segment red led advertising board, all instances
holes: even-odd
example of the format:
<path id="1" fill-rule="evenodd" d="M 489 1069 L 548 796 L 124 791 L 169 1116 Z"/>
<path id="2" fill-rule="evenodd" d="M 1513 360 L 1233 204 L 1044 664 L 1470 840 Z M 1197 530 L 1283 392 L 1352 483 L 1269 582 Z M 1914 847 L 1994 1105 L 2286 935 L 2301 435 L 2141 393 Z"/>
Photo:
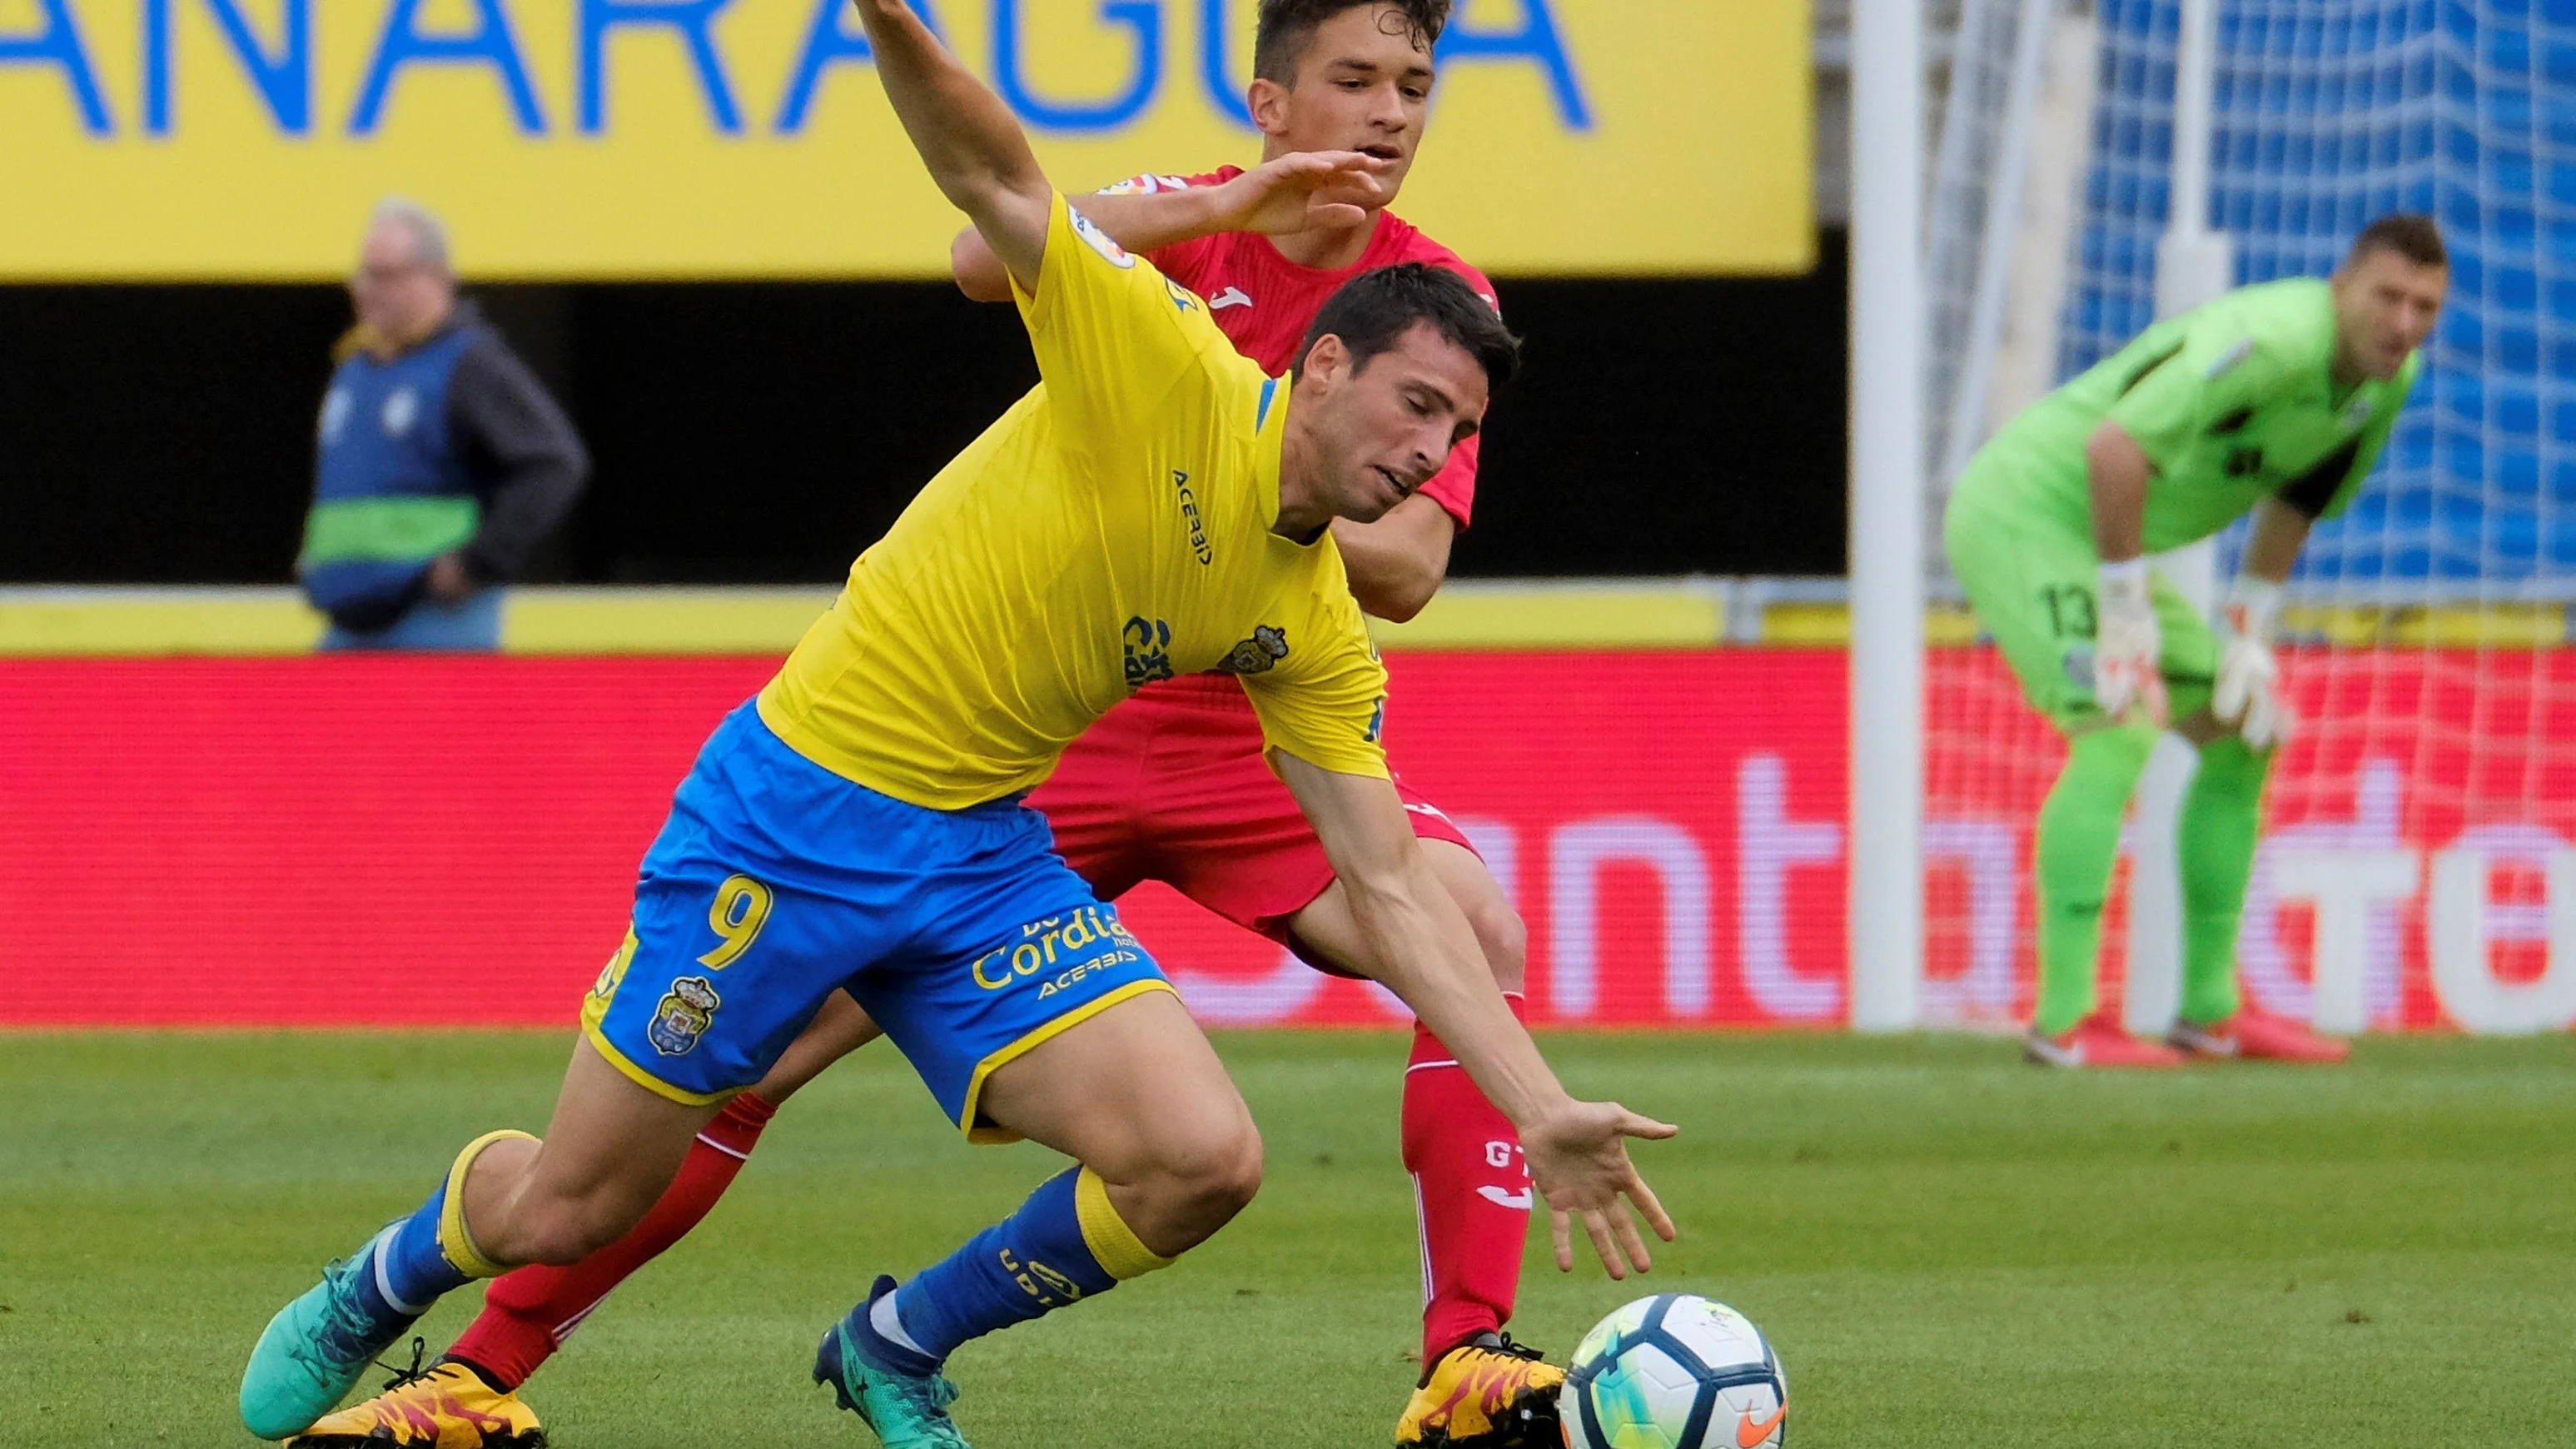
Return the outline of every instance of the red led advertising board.
<path id="1" fill-rule="evenodd" d="M 570 1025 L 579 998 L 622 935 L 634 871 L 700 741 L 774 666 L 773 659 L 340 658 L 8 661 L 0 673 L 0 1025 Z M 1528 924 L 1532 1020 L 1571 1027 L 1833 1027 L 1846 1015 L 1847 700 L 1845 655 L 1833 650 L 1747 649 L 1664 653 L 1396 654 L 1388 736 L 1396 766 L 1474 837 Z M 2345 962 L 2322 986 L 2382 1028 L 2536 1029 L 2576 1018 L 2576 651 L 2375 655 L 2366 669 L 2325 651 L 2304 651 L 2285 669 L 2307 727 L 2279 761 L 2240 956 L 2251 1000 L 2304 1018 L 2316 1003 L 2315 958 Z M 1932 659 L 1925 832 L 1929 1019 L 2000 1026 L 2026 1011 L 2030 990 L 2029 826 L 2061 749 L 1986 651 L 1942 650 Z M 1402 1014 L 1377 988 L 1324 976 L 1151 885 L 1122 907 L 1209 1025 L 1394 1024 Z M 2116 991 L 2123 917 L 2115 908 L 2106 956 Z"/>

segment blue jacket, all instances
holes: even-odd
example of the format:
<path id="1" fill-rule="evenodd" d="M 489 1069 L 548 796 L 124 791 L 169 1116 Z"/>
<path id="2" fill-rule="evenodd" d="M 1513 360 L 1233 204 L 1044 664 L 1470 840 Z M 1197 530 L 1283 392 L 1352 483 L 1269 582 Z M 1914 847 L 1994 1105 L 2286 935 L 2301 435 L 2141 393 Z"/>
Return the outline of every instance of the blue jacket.
<path id="1" fill-rule="evenodd" d="M 297 568 L 307 597 L 344 629 L 367 634 L 391 627 L 420 599 L 429 564 L 443 553 L 458 552 L 470 577 L 487 586 L 516 578 L 536 544 L 568 511 L 586 480 L 590 461 L 578 436 L 550 395 L 467 302 L 439 331 L 389 361 L 379 359 L 352 333 L 324 401 L 318 428 L 315 495 Z"/>

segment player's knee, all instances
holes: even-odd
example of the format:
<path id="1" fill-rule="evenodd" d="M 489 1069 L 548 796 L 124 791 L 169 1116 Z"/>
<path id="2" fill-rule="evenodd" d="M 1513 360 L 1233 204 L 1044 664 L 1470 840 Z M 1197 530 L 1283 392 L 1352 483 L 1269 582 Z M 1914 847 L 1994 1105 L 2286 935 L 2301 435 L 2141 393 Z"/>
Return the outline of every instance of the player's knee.
<path id="1" fill-rule="evenodd" d="M 1510 994 L 1523 990 L 1526 972 L 1527 927 L 1519 912 L 1496 892 L 1465 904 L 1467 916 L 1499 988 Z"/>
<path id="2" fill-rule="evenodd" d="M 1259 1133 L 1247 1115 L 1240 1114 L 1230 1123 L 1211 1123 L 1191 1132 L 1176 1134 L 1158 1145 L 1153 1169 L 1175 1213 L 1211 1232 L 1249 1205 L 1260 1188 L 1263 1171 L 1263 1149 Z"/>

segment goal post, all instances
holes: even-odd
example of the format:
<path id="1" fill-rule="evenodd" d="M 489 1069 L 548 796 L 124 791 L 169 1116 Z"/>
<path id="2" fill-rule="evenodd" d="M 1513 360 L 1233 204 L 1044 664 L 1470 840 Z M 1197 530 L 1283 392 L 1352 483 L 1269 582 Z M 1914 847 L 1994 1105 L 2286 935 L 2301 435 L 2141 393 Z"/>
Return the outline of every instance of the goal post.
<path id="1" fill-rule="evenodd" d="M 1924 574 L 1922 185 L 1923 141 L 1922 21 L 1917 0 L 1855 0 L 1852 11 L 1851 472 L 1849 499 L 1852 642 L 1849 654 L 1851 726 L 1849 923 L 1851 1025 L 1861 1031 L 1901 1030 L 1917 1024 L 1923 928 L 1921 853 Z"/>
<path id="2" fill-rule="evenodd" d="M 2237 256 L 2231 237 L 2211 226 L 2217 0 L 2181 0 L 2175 69 L 2170 214 L 2155 254 L 2156 316 L 2168 318 L 2214 300 L 2236 284 Z M 2121 1012 L 2124 1025 L 2138 1035 L 2161 1035 L 2172 1026 L 2181 1000 L 2183 906 L 2178 865 L 2178 826 L 2182 800 L 2197 769 L 2197 752 L 2170 732 L 2159 741 L 2136 793 L 2128 835 L 2131 875 L 2126 987 Z M 2206 617 L 2215 610 L 2217 585 L 2215 544 L 2207 540 L 2155 557 L 2152 564 Z"/>

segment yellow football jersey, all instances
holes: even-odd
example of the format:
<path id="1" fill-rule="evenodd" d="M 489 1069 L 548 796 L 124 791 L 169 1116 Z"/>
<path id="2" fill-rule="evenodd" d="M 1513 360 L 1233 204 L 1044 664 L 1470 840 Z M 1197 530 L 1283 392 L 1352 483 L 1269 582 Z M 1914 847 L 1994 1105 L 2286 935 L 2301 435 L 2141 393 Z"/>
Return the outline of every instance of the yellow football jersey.
<path id="1" fill-rule="evenodd" d="M 1057 197 L 1035 297 L 1017 296 L 1043 381 L 928 483 L 883 539 L 858 557 L 837 605 L 811 628 L 757 701 L 763 720 L 797 753 L 866 787 L 925 807 L 956 810 L 1036 787 L 1081 730 L 1145 683 L 1219 668 L 1241 676 L 1270 746 L 1328 771 L 1385 777 L 1379 741 L 1386 682 L 1328 531 L 1302 544 L 1274 534 L 1289 384 L 1240 356 L 1207 315 L 1204 302 L 1122 249 Z"/>

